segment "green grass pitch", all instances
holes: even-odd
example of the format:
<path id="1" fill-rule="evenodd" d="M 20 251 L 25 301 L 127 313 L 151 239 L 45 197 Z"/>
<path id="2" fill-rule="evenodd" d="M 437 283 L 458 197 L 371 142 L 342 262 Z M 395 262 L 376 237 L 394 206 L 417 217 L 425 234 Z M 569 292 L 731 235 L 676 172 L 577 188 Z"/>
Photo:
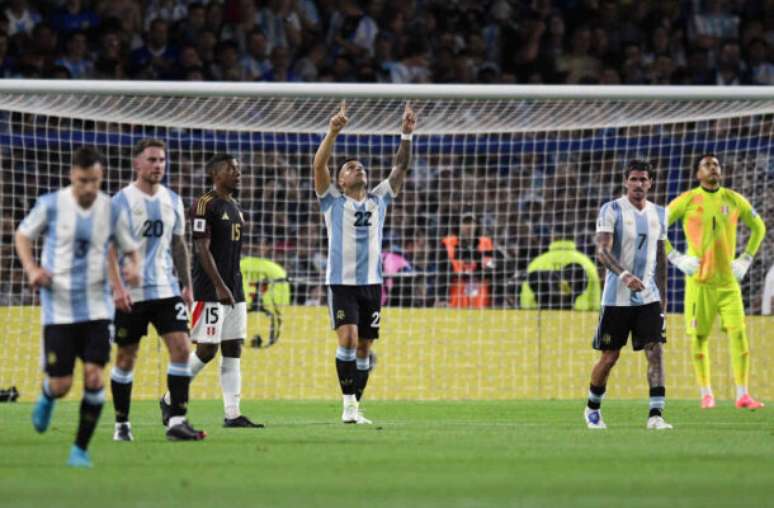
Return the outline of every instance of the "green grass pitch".
<path id="1" fill-rule="evenodd" d="M 676 428 L 670 432 L 645 431 L 646 401 L 608 401 L 603 407 L 609 431 L 587 431 L 582 420 L 583 401 L 367 402 L 367 415 L 376 422 L 373 426 L 341 425 L 338 402 L 243 402 L 243 412 L 268 425 L 266 429 L 222 429 L 220 401 L 194 401 L 191 406 L 192 421 L 209 432 L 208 439 L 198 443 L 166 443 L 155 402 L 135 402 L 132 413 L 136 442 L 112 443 L 112 408 L 108 402 L 91 445 L 94 470 L 73 470 L 63 467 L 75 428 L 77 402 L 58 403 L 50 431 L 38 436 L 30 425 L 31 404 L 0 404 L 0 506 L 27 507 L 232 507 L 251 506 L 282 507 L 536 507 L 655 507 L 774 506 L 774 427 L 770 408 L 755 412 L 737 410 L 727 401 L 712 411 L 700 411 L 697 402 L 668 401 L 666 417 Z"/>

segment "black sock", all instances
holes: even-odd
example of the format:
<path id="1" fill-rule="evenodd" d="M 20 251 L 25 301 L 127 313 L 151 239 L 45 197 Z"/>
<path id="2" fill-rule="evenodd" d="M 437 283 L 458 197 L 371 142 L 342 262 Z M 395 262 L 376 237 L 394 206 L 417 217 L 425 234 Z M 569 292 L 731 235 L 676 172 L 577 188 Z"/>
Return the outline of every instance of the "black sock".
<path id="1" fill-rule="evenodd" d="M 189 397 L 190 376 L 175 375 L 167 373 L 167 384 L 170 395 L 171 407 L 170 416 L 185 416 L 187 412 L 187 408 Z"/>
<path id="2" fill-rule="evenodd" d="M 354 359 L 345 361 L 338 358 L 336 358 L 336 368 L 341 389 L 344 395 L 348 395 L 355 394 L 356 384 L 355 378 L 356 376 L 356 363 Z"/>
<path id="3" fill-rule="evenodd" d="M 75 444 L 83 450 L 86 450 L 96 427 L 101 413 L 104 402 L 104 389 L 85 389 L 80 408 L 79 426 L 77 432 Z"/>
<path id="4" fill-rule="evenodd" d="M 594 410 L 600 409 L 601 405 L 602 399 L 606 390 L 606 385 L 600 386 L 590 385 L 589 392 L 589 397 L 587 403 L 588 408 Z"/>
<path id="5" fill-rule="evenodd" d="M 111 379 L 111 389 L 115 414 L 115 422 L 120 423 L 127 422 L 129 418 L 131 395 L 133 383 L 121 383 Z"/>
<path id="6" fill-rule="evenodd" d="M 665 403 L 665 387 L 661 386 L 662 387 L 651 387 L 649 391 L 649 417 L 658 416 L 662 416 Z"/>
<path id="7" fill-rule="evenodd" d="M 370 369 L 356 369 L 355 376 L 355 394 L 358 401 L 360 401 L 367 384 L 369 377 Z"/>

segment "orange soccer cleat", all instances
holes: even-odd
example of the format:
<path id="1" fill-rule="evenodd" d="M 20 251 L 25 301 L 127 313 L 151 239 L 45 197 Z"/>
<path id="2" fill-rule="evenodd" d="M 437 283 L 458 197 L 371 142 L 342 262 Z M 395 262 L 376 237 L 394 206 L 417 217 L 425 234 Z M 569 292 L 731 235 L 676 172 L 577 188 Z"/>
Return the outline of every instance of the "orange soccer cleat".
<path id="1" fill-rule="evenodd" d="M 749 409 L 753 410 L 762 408 L 765 406 L 764 403 L 755 400 L 748 394 L 746 394 L 736 400 L 736 408 L 741 409 Z"/>
<path id="2" fill-rule="evenodd" d="M 713 395 L 711 394 L 706 394 L 708 395 L 704 395 L 701 401 L 701 408 L 704 409 L 710 409 L 715 407 L 715 400 Z"/>

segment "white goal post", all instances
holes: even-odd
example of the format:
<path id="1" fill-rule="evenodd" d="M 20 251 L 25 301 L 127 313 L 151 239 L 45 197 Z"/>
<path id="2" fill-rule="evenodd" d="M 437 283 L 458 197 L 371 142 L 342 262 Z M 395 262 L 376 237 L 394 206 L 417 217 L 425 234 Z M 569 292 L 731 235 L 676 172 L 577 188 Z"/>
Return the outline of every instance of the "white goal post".
<path id="1" fill-rule="evenodd" d="M 771 228 L 774 209 L 774 92 L 770 87 L 664 87 L 223 83 L 0 80 L 0 231 L 0 314 L 4 325 L 0 337 L 0 389 L 15 384 L 28 401 L 38 389 L 40 330 L 36 298 L 26 286 L 11 243 L 13 231 L 37 195 L 66 184 L 71 150 L 83 144 L 96 145 L 109 159 L 104 190 L 112 193 L 131 180 L 130 148 L 142 137 L 160 137 L 168 146 L 167 182 L 189 205 L 207 186 L 202 164 L 216 151 L 229 151 L 241 159 L 244 175 L 240 199 L 249 223 L 245 255 L 273 259 L 288 273 L 290 299 L 251 314 L 248 344 L 278 339 L 271 348 L 253 351 L 247 346 L 243 360 L 243 398 L 337 398 L 333 338 L 321 289 L 326 250 L 324 227 L 311 182 L 311 158 L 341 100 L 348 101 L 350 122 L 335 145 L 334 164 L 354 156 L 364 161 L 372 186 L 387 175 L 396 149 L 403 103 L 410 101 L 418 116 L 411 173 L 405 187 L 388 212 L 384 245 L 386 284 L 378 366 L 368 387 L 368 398 L 401 399 L 583 398 L 595 355 L 590 346 L 598 312 L 576 302 L 594 302 L 594 276 L 582 270 L 545 283 L 531 282 L 529 264 L 556 240 L 570 241 L 593 261 L 594 223 L 600 204 L 620 194 L 623 166 L 633 158 L 651 161 L 657 173 L 650 199 L 661 205 L 695 185 L 690 166 L 701 153 L 716 152 L 725 169 L 725 183 L 748 198 Z M 774 353 L 774 332 L 760 313 L 764 276 L 774 262 L 774 242 L 769 232 L 743 285 L 752 355 L 752 390 L 764 399 L 774 397 L 774 378 L 769 372 Z M 694 398 L 696 391 L 681 312 L 682 279 L 670 268 L 667 366 L 669 397 Z M 443 243 L 468 217 L 492 244 L 492 265 L 472 276 L 454 275 Z M 155 398 L 165 385 L 166 354 L 154 336 L 143 341 L 134 391 L 137 397 Z M 645 359 L 628 351 L 613 376 L 628 383 L 611 383 L 611 396 L 646 398 Z M 726 340 L 717 328 L 712 336 L 713 378 L 719 397 L 734 396 Z M 193 397 L 219 398 L 216 368 L 208 367 L 193 384 Z M 455 280 L 463 291 L 479 294 L 486 285 L 485 306 L 462 308 L 449 305 Z M 270 292 L 287 279 L 266 277 L 256 287 Z M 684 246 L 678 226 L 669 231 L 675 245 Z M 748 232 L 741 226 L 738 249 L 743 248 Z M 526 302 L 525 284 L 531 289 L 535 303 Z"/>

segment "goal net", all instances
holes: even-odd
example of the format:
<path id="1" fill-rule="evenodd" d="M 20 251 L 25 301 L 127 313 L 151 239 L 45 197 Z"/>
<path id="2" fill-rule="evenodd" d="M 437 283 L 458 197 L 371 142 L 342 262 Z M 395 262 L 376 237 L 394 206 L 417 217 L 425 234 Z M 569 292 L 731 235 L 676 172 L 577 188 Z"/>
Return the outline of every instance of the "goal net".
<path id="1" fill-rule="evenodd" d="M 252 309 L 243 357 L 243 398 L 331 399 L 339 396 L 334 366 L 335 335 L 331 330 L 323 287 L 326 259 L 325 231 L 312 183 L 311 159 L 341 99 L 348 100 L 350 122 L 336 143 L 332 167 L 353 156 L 364 162 L 371 187 L 387 176 L 397 146 L 403 103 L 409 99 L 418 116 L 410 177 L 387 214 L 383 246 L 385 285 L 377 364 L 366 396 L 375 399 L 445 399 L 584 398 L 595 354 L 590 348 L 598 317 L 599 280 L 605 280 L 594 260 L 594 223 L 601 203 L 621 196 L 624 164 L 633 159 L 651 160 L 657 172 L 650 199 L 660 205 L 696 185 L 690 166 L 701 153 L 716 153 L 724 166 L 724 184 L 746 196 L 771 228 L 774 214 L 774 99 L 763 90 L 737 89 L 427 86 L 126 83 L 6 81 L 0 85 L 0 200 L 3 241 L 0 245 L 0 389 L 15 384 L 29 401 L 40 383 L 40 322 L 37 296 L 28 288 L 12 247 L 13 231 L 38 195 L 67 184 L 70 152 L 79 145 L 97 145 L 110 159 L 103 190 L 112 194 L 132 180 L 130 149 L 142 137 L 160 138 L 167 143 L 167 183 L 188 205 L 207 188 L 203 165 L 215 152 L 229 151 L 241 160 L 243 175 L 239 200 L 249 223 L 243 255 L 274 262 L 248 271 Z M 768 234 L 743 285 L 752 360 L 751 390 L 764 399 L 774 397 L 774 334 L 770 319 L 760 315 L 764 274 L 774 262 L 772 235 Z M 665 361 L 670 398 L 694 398 L 696 389 L 682 315 L 682 278 L 670 267 L 668 333 Z M 156 398 L 165 388 L 167 354 L 153 330 L 141 346 L 133 393 L 139 398 Z M 627 349 L 611 377 L 610 396 L 641 399 L 647 396 L 644 355 Z M 715 391 L 720 398 L 734 396 L 727 342 L 717 323 L 710 340 Z M 193 383 L 193 398 L 219 398 L 218 367 L 210 364 Z M 530 264 L 549 249 L 576 250 L 590 260 L 564 265 Z M 681 230 L 676 225 L 669 236 L 678 248 L 685 248 Z M 741 225 L 738 250 L 744 247 L 749 231 Z M 458 242 L 453 263 L 448 252 L 455 236 Z"/>

